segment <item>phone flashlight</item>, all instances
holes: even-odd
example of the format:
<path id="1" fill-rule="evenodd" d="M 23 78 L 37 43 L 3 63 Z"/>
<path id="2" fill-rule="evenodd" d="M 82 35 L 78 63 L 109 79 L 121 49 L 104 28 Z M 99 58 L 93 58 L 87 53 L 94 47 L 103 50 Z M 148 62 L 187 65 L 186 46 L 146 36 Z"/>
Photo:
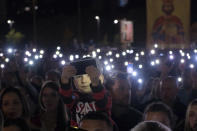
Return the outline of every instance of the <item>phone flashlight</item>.
<path id="1" fill-rule="evenodd" d="M 177 80 L 179 81 L 177 82 L 182 82 L 182 78 L 180 77 L 179 76 Z"/>
<path id="2" fill-rule="evenodd" d="M 62 48 L 59 46 L 58 45 L 57 50 L 60 50 Z"/>
<path id="3" fill-rule="evenodd" d="M 173 60 L 175 58 L 173 57 L 175 56 L 171 55 L 169 56 L 170 60 Z"/>
<path id="4" fill-rule="evenodd" d="M 153 61 L 151 61 L 151 66 L 155 66 L 155 62 Z"/>
<path id="5" fill-rule="evenodd" d="M 158 44 L 154 44 L 154 48 L 158 48 Z"/>
<path id="6" fill-rule="evenodd" d="M 141 56 L 144 56 L 145 52 L 144 54 L 144 51 L 141 51 L 140 55 L 141 53 Z"/>
<path id="7" fill-rule="evenodd" d="M 112 51 L 110 51 L 108 53 L 110 57 L 112 55 Z"/>
<path id="8" fill-rule="evenodd" d="M 79 59 L 79 55 L 75 55 L 75 58 L 78 59 Z"/>
<path id="9" fill-rule="evenodd" d="M 110 58 L 110 62 L 113 62 L 113 60 L 114 59 Z"/>
<path id="10" fill-rule="evenodd" d="M 100 53 L 101 50 L 99 49 L 95 50 L 98 52 L 96 53 Z"/>
<path id="11" fill-rule="evenodd" d="M 138 69 L 142 69 L 143 67 L 143 65 L 141 63 L 138 67 L 140 68 Z"/>
<path id="12" fill-rule="evenodd" d="M 106 68 L 107 71 L 110 71 L 111 70 L 111 66 L 109 65 L 107 65 Z"/>
<path id="13" fill-rule="evenodd" d="M 37 50 L 35 47 L 32 51 L 35 53 Z"/>
<path id="14" fill-rule="evenodd" d="M 60 52 L 59 57 L 62 58 L 63 56 L 62 52 L 61 54 Z"/>
<path id="15" fill-rule="evenodd" d="M 7 64 L 9 62 L 9 58 L 6 58 L 5 61 Z"/>
<path id="16" fill-rule="evenodd" d="M 122 52 L 122 55 L 125 56 L 126 56 L 126 52 Z"/>
<path id="17" fill-rule="evenodd" d="M 134 53 L 134 50 L 130 50 L 130 54 Z"/>
<path id="18" fill-rule="evenodd" d="M 100 59 L 102 59 L 102 56 L 97 57 Z"/>
<path id="19" fill-rule="evenodd" d="M 58 51 L 56 51 L 56 55 L 59 55 L 61 53 Z"/>
<path id="20" fill-rule="evenodd" d="M 96 58 L 97 55 L 95 51 L 92 52 L 92 57 L 95 58 Z"/>
<path id="21" fill-rule="evenodd" d="M 13 49 L 11 48 L 10 48 L 6 51 L 10 54 L 13 53 Z"/>
<path id="22" fill-rule="evenodd" d="M 129 63 L 127 61 L 123 63 L 125 64 L 123 65 L 128 66 Z"/>
<path id="23" fill-rule="evenodd" d="M 69 60 L 72 61 L 74 60 L 74 56 L 72 55 L 70 55 Z"/>
<path id="24" fill-rule="evenodd" d="M 65 60 L 62 60 L 61 63 L 63 65 L 67 64 L 66 63 Z"/>
<path id="25" fill-rule="evenodd" d="M 57 57 L 56 53 L 55 55 L 54 53 L 53 58 L 56 59 Z"/>
<path id="26" fill-rule="evenodd" d="M 6 67 L 4 66 L 6 65 L 2 64 L 0 65 L 2 69 Z"/>
<path id="27" fill-rule="evenodd" d="M 193 69 L 194 68 L 194 64 L 190 64 L 190 68 Z"/>
<path id="28" fill-rule="evenodd" d="M 121 57 L 120 56 L 117 52 L 116 57 L 117 58 Z"/>
<path id="29" fill-rule="evenodd" d="M 34 57 L 36 60 L 40 58 L 38 57 L 40 56 L 36 55 Z"/>
<path id="30" fill-rule="evenodd" d="M 28 58 L 24 58 L 24 61 L 27 62 L 28 60 Z"/>
<path id="31" fill-rule="evenodd" d="M 158 59 L 156 59 L 155 62 L 157 65 L 160 64 L 160 60 Z"/>
<path id="32" fill-rule="evenodd" d="M 44 54 L 44 50 L 40 50 L 40 54 Z"/>
<path id="33" fill-rule="evenodd" d="M 186 60 L 182 59 L 180 61 L 182 64 L 186 62 L 184 61 Z"/>
<path id="34" fill-rule="evenodd" d="M 140 84 L 144 83 L 143 82 L 143 81 L 140 77 L 138 80 L 139 85 Z"/>
<path id="35" fill-rule="evenodd" d="M 153 49 L 149 52 L 153 55 L 155 54 L 155 50 Z"/>
<path id="36" fill-rule="evenodd" d="M 108 61 L 104 61 L 104 64 L 107 65 L 108 63 Z"/>
<path id="37" fill-rule="evenodd" d="M 133 63 L 128 63 L 127 68 L 127 73 L 132 74 L 133 72 Z"/>
<path id="38" fill-rule="evenodd" d="M 135 58 L 135 61 L 139 61 L 139 57 L 137 55 Z"/>
<path id="39" fill-rule="evenodd" d="M 29 65 L 33 65 L 34 63 L 34 61 L 30 60 L 29 63 Z"/>

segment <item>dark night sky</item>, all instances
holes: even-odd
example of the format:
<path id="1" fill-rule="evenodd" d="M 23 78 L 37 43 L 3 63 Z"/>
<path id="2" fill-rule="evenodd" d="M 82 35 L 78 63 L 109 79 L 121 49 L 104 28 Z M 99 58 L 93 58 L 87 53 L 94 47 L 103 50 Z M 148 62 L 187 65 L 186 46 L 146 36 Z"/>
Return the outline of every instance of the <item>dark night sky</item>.
<path id="1" fill-rule="evenodd" d="M 81 33 L 84 41 L 88 41 L 88 39 L 94 38 L 95 40 L 96 34 L 96 21 L 93 16 L 98 15 L 101 17 L 101 23 L 100 28 L 102 36 L 100 37 L 104 37 L 104 34 L 108 34 L 108 39 L 111 40 L 113 35 L 119 31 L 119 27 L 112 24 L 115 18 L 119 19 L 126 18 L 134 21 L 135 37 L 135 44 L 143 46 L 146 39 L 146 0 L 129 0 L 129 2 L 124 8 L 118 7 L 118 0 L 80 0 L 81 2 L 80 6 L 81 10 Z M 59 42 L 65 41 L 64 36 L 65 34 L 69 34 L 69 31 L 72 31 L 72 35 L 76 36 L 78 29 L 78 0 L 37 0 L 38 9 L 36 13 L 37 22 L 38 42 L 48 44 L 53 44 Z M 32 10 L 28 11 L 24 11 L 25 6 L 32 7 L 32 0 L 4 0 L 6 6 L 5 10 L 0 9 L 0 16 L 5 11 L 7 20 L 9 18 L 15 20 L 14 28 L 26 35 L 25 36 L 25 42 L 29 41 L 33 39 L 33 16 Z M 192 23 L 197 21 L 197 8 L 195 7 L 197 4 L 197 0 L 191 0 L 191 23 Z M 6 22 L 0 22 L 0 26 L 2 30 L 0 33 L 0 41 L 3 37 L 9 30 L 9 28 Z M 1 0 L 1 4 L 4 2 Z"/>

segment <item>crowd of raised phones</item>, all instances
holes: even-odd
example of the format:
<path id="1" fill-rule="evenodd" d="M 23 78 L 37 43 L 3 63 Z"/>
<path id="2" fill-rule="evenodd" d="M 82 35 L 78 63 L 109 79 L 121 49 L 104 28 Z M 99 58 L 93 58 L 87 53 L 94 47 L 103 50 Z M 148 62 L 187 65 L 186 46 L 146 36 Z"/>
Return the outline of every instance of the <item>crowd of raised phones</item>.
<path id="1" fill-rule="evenodd" d="M 125 68 L 120 68 L 113 73 L 105 72 L 94 66 L 88 65 L 85 70 L 86 74 L 77 75 L 78 69 L 71 65 L 59 66 L 57 61 L 47 59 L 42 61 L 35 67 L 27 66 L 19 60 L 21 56 L 13 56 L 6 65 L 5 67 L 0 69 L 1 73 L 0 108 L 1 113 L 0 130 L 5 131 L 73 131 L 77 130 L 86 131 L 172 131 L 197 131 L 197 71 L 195 67 L 191 68 L 184 66 L 169 64 L 167 59 L 161 58 L 159 67 L 152 69 L 146 69 L 143 73 L 146 78 L 141 85 L 132 77 L 126 72 Z M 177 75 L 173 74 L 177 74 L 182 78 L 181 83 L 177 81 Z M 144 59 L 145 62 L 151 59 Z"/>

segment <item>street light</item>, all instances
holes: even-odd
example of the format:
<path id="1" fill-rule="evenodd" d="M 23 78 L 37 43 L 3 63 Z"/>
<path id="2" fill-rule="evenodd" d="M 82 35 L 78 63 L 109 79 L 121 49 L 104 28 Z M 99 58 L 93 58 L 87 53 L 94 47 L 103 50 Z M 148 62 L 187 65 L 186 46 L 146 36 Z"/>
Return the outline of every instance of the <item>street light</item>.
<path id="1" fill-rule="evenodd" d="M 8 25 L 9 23 L 10 30 L 15 22 L 14 21 L 14 20 L 8 19 L 7 22 Z"/>
<path id="2" fill-rule="evenodd" d="M 99 42 L 100 29 L 100 17 L 99 16 L 95 16 L 95 18 L 97 21 L 97 42 Z"/>
<path id="3" fill-rule="evenodd" d="M 116 19 L 114 20 L 114 24 L 118 24 L 119 21 Z"/>
<path id="4" fill-rule="evenodd" d="M 27 6 L 23 9 L 27 12 L 31 10 L 29 6 Z"/>
<path id="5" fill-rule="evenodd" d="M 101 18 L 99 16 L 95 16 L 95 19 L 98 20 Z"/>

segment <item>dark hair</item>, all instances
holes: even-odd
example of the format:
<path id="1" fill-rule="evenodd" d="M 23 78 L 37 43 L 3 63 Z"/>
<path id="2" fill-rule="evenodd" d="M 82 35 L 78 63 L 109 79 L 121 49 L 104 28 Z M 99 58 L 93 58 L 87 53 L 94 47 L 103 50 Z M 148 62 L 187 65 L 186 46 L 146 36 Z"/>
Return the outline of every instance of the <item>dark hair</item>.
<path id="1" fill-rule="evenodd" d="M 106 88 L 110 91 L 111 91 L 113 86 L 114 86 L 116 80 L 121 80 L 125 82 L 126 80 L 128 82 L 128 86 L 131 87 L 131 83 L 129 82 L 128 75 L 127 73 L 119 72 L 118 72 L 115 74 L 114 75 L 111 79 L 111 77 L 107 78 L 106 83 L 105 82 Z"/>
<path id="2" fill-rule="evenodd" d="M 56 76 L 59 81 L 61 77 L 61 73 L 55 70 L 48 70 L 50 71 L 46 72 L 45 77 L 46 79 L 46 76 L 50 74 L 55 76 L 55 78 Z"/>
<path id="3" fill-rule="evenodd" d="M 126 73 L 120 72 L 116 74 L 116 79 L 128 80 L 128 74 Z"/>
<path id="4" fill-rule="evenodd" d="M 5 88 L 2 92 L 0 98 L 0 107 L 2 110 L 2 104 L 4 95 L 6 95 L 6 94 L 11 92 L 16 94 L 19 98 L 21 102 L 23 111 L 22 112 L 22 116 L 20 117 L 24 118 L 28 118 L 30 113 L 29 110 L 29 108 L 25 98 L 22 93 L 21 93 L 19 89 L 11 87 L 7 88 Z M 4 114 L 3 110 L 2 111 Z"/>
<path id="5" fill-rule="evenodd" d="M 145 121 L 138 124 L 138 125 L 134 127 L 131 131 L 171 131 L 171 129 L 159 122 L 153 121 Z"/>
<path id="6" fill-rule="evenodd" d="M 42 83 L 43 82 L 43 78 L 40 76 L 36 75 L 31 77 L 31 83 L 33 79 L 35 79 Z"/>
<path id="7" fill-rule="evenodd" d="M 113 86 L 115 82 L 114 81 L 112 78 L 108 77 L 106 78 L 105 76 L 105 81 L 104 85 L 105 83 L 105 88 L 109 91 L 113 90 L 112 89 L 112 85 Z"/>
<path id="8" fill-rule="evenodd" d="M 112 129 L 113 131 L 113 127 L 112 122 L 107 114 L 103 112 L 90 112 L 84 116 L 81 121 L 82 122 L 84 120 L 96 120 L 105 121 L 108 127 Z"/>
<path id="9" fill-rule="evenodd" d="M 19 119 L 7 119 L 4 123 L 4 128 L 7 127 L 11 126 L 15 126 L 19 128 L 20 128 L 21 131 L 30 131 L 30 128 L 25 120 L 23 119 L 17 118 Z"/>
<path id="10" fill-rule="evenodd" d="M 149 112 L 160 112 L 165 113 L 168 117 L 170 121 L 170 123 L 171 129 L 174 125 L 174 116 L 172 111 L 170 107 L 167 105 L 161 102 L 154 102 L 150 104 L 149 104 L 146 108 L 144 112 L 144 117 L 145 119 L 145 115 Z"/>
<path id="11" fill-rule="evenodd" d="M 60 96 L 59 99 L 57 107 L 57 128 L 59 129 L 63 129 L 65 128 L 68 121 L 67 122 L 65 115 L 66 117 L 65 111 L 65 107 L 62 99 L 61 98 Z M 58 83 L 52 81 L 48 81 L 44 83 L 40 92 L 39 100 L 40 106 L 42 111 L 45 111 L 45 108 L 43 102 L 42 103 L 43 92 L 45 88 L 50 88 L 54 90 L 58 93 L 59 93 L 59 87 Z"/>

